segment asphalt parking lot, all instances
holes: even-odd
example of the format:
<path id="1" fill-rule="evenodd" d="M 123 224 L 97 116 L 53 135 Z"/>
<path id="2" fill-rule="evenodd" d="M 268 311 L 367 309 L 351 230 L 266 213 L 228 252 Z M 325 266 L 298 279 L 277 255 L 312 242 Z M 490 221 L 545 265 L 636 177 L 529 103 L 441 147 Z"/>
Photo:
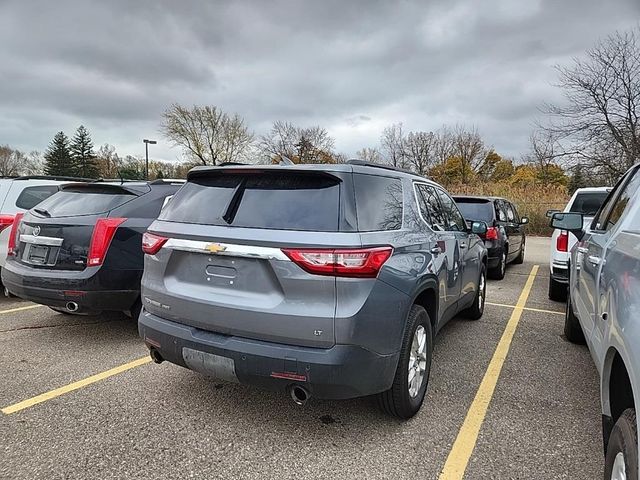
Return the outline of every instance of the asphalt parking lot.
<path id="1" fill-rule="evenodd" d="M 509 267 L 504 281 L 489 281 L 485 316 L 479 321 L 452 320 L 436 338 L 431 378 L 423 408 L 413 420 L 403 423 L 380 414 L 369 399 L 335 402 L 312 400 L 302 408 L 294 404 L 288 396 L 214 381 L 174 365 L 149 363 L 134 322 L 118 314 L 93 317 L 68 316 L 16 299 L 0 299 L 0 479 L 48 478 L 418 478 L 475 479 L 594 479 L 603 476 L 598 378 L 587 348 L 570 344 L 562 338 L 564 305 L 547 300 L 548 239 L 528 238 L 526 263 Z"/>

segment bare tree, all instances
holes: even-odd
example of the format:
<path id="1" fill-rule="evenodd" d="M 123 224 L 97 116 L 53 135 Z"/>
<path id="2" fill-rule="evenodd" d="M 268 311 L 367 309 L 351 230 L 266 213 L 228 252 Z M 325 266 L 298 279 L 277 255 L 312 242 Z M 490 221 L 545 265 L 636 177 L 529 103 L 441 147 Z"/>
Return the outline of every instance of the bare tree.
<path id="1" fill-rule="evenodd" d="M 381 147 L 381 151 L 389 164 L 395 167 L 407 168 L 406 147 L 406 140 L 402 122 L 388 126 L 383 130 L 380 141 Z"/>
<path id="2" fill-rule="evenodd" d="M 356 152 L 356 157 L 361 160 L 369 162 L 378 164 L 383 163 L 383 158 L 379 150 L 376 148 L 365 147 L 360 150 Z"/>
<path id="3" fill-rule="evenodd" d="M 253 134 L 249 131 L 242 118 L 238 114 L 230 115 L 215 106 L 195 106 L 190 109 L 174 103 L 170 108 L 163 113 L 163 120 L 161 126 L 161 131 L 175 146 L 181 146 L 190 157 L 205 165 L 209 164 L 214 165 L 225 162 L 231 162 L 243 160 L 253 141 Z"/>
<path id="4" fill-rule="evenodd" d="M 451 154 L 459 159 L 460 167 L 460 179 L 462 183 L 466 183 L 469 179 L 469 172 L 474 172 L 480 169 L 486 156 L 486 147 L 481 137 L 475 128 L 469 129 L 462 125 L 457 125 L 454 129 L 452 135 L 452 145 Z"/>
<path id="5" fill-rule="evenodd" d="M 432 132 L 410 132 L 407 137 L 405 143 L 405 153 L 409 164 L 412 170 L 421 175 L 427 175 L 430 169 L 436 164 L 437 160 L 436 152 L 437 150 L 437 136 Z"/>
<path id="6" fill-rule="evenodd" d="M 15 176 L 21 174 L 21 165 L 25 159 L 25 155 L 21 152 L 5 145 L 0 147 L 0 176 Z"/>
<path id="7" fill-rule="evenodd" d="M 597 172 L 605 173 L 613 178 L 618 177 L 632 165 L 640 160 L 640 27 L 628 32 L 617 32 L 603 40 L 587 51 L 584 58 L 574 59 L 572 67 L 556 67 L 560 77 L 558 86 L 563 89 L 565 101 L 562 105 L 547 105 L 545 109 L 552 119 L 546 130 L 558 138 L 562 149 L 554 152 L 555 157 L 567 157 Z"/>
<path id="8" fill-rule="evenodd" d="M 333 152 L 334 140 L 323 127 L 316 126 L 305 128 L 298 127 L 289 122 L 275 121 L 269 133 L 260 137 L 258 147 L 262 154 L 268 161 L 275 162 L 287 158 L 295 163 L 336 163 Z"/>

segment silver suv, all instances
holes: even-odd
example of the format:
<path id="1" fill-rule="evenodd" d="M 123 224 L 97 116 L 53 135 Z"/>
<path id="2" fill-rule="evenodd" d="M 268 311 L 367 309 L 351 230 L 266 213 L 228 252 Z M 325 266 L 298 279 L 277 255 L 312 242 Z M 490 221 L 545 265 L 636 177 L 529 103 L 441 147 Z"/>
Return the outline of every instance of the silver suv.
<path id="1" fill-rule="evenodd" d="M 605 479 L 639 478 L 638 463 L 638 426 L 635 407 L 640 400 L 640 326 L 638 315 L 640 311 L 640 183 L 640 163 L 628 171 L 607 198 L 593 220 L 583 227 L 583 215 L 579 213 L 555 213 L 552 219 L 552 226 L 573 233 L 579 241 L 571 251 L 569 293 L 566 306 L 565 333 L 568 340 L 577 343 L 587 343 L 601 379 L 601 396 L 604 448 L 606 453 Z"/>
<path id="2" fill-rule="evenodd" d="M 312 395 L 333 400 L 377 394 L 382 409 L 400 418 L 411 418 L 422 405 L 429 376 L 434 334 L 460 311 L 473 320 L 481 317 L 484 307 L 487 252 L 478 235 L 486 232 L 486 224 L 478 221 L 468 226 L 450 196 L 437 184 L 409 173 L 354 161 L 339 165 L 247 166 L 197 167 L 189 172 L 187 183 L 177 192 L 143 238 L 145 261 L 139 331 L 156 362 L 168 361 L 220 379 L 286 391 L 301 405 Z"/>

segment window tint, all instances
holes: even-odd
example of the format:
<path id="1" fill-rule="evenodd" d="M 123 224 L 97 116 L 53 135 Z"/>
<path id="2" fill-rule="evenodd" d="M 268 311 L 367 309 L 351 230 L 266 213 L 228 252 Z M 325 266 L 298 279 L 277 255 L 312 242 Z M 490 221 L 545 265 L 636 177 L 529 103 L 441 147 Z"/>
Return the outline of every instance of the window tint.
<path id="1" fill-rule="evenodd" d="M 75 191 L 73 190 L 64 190 L 56 193 L 38 205 L 38 209 L 45 210 L 52 217 L 59 217 L 83 215 L 93 215 L 105 213 L 135 198 L 135 194 L 128 194 L 121 191 L 117 193 L 105 191 L 93 191 L 84 189 Z"/>
<path id="2" fill-rule="evenodd" d="M 485 200 L 469 199 L 458 199 L 456 202 L 459 209 L 466 220 L 483 221 L 489 224 L 493 224 L 494 216 L 493 206 L 491 202 Z"/>
<path id="3" fill-rule="evenodd" d="M 592 216 L 596 214 L 605 200 L 609 192 L 604 191 L 602 192 L 592 192 L 578 193 L 570 208 L 570 212 L 582 213 L 585 215 Z"/>
<path id="4" fill-rule="evenodd" d="M 419 194 L 422 199 L 425 212 L 421 210 L 425 220 L 433 229 L 442 231 L 446 230 L 447 219 L 446 214 L 441 205 L 436 192 L 435 188 L 425 184 L 416 184 Z"/>
<path id="5" fill-rule="evenodd" d="M 500 201 L 495 201 L 495 207 L 497 216 L 499 221 L 504 222 L 508 221 L 507 220 L 507 216 L 503 203 Z"/>
<path id="6" fill-rule="evenodd" d="M 396 230 L 402 228 L 403 199 L 402 182 L 398 179 L 373 175 L 355 174 L 354 179 L 358 225 L 358 230 L 364 232 L 369 231 Z"/>
<path id="7" fill-rule="evenodd" d="M 640 185 L 640 176 L 634 172 L 633 176 L 624 187 L 613 204 L 607 219 L 604 230 L 609 230 L 615 226 L 619 222 L 626 207 L 629 202 L 633 197 Z"/>
<path id="8" fill-rule="evenodd" d="M 324 175 L 297 173 L 268 172 L 259 174 L 237 174 L 229 173 L 197 178 L 186 183 L 173 197 L 162 210 L 159 219 L 187 223 L 292 230 L 339 231 L 339 215 L 340 181 L 336 178 Z"/>
<path id="9" fill-rule="evenodd" d="M 467 228 L 465 220 L 454 202 L 449 195 L 440 189 L 436 189 L 444 212 L 447 218 L 446 230 L 453 231 L 466 231 Z"/>
<path id="10" fill-rule="evenodd" d="M 39 186 L 26 187 L 20 194 L 16 200 L 16 207 L 27 210 L 32 208 L 55 193 L 60 189 L 57 185 L 43 185 Z"/>

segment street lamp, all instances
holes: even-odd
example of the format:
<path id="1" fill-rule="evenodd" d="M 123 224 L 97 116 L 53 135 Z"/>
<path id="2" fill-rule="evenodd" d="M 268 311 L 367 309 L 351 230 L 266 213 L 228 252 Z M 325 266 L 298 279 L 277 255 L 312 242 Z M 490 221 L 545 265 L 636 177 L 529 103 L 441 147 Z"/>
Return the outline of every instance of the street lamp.
<path id="1" fill-rule="evenodd" d="M 153 140 L 143 139 L 143 141 L 145 144 L 145 155 L 146 159 L 145 168 L 145 176 L 146 180 L 149 180 L 149 166 L 148 145 L 151 144 L 157 144 L 157 141 Z"/>

